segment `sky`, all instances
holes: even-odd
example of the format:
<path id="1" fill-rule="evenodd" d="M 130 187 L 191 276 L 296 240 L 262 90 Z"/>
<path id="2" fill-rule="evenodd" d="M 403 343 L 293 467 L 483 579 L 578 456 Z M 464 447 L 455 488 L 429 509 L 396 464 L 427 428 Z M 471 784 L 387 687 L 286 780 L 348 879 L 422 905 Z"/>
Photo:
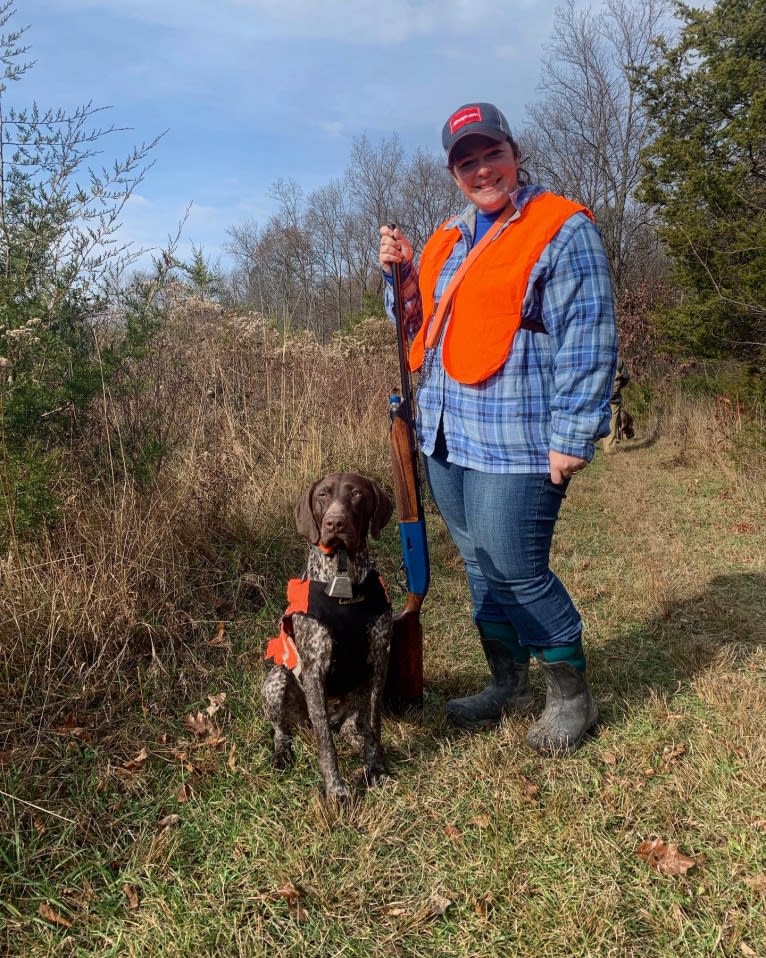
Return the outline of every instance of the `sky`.
<path id="1" fill-rule="evenodd" d="M 252 221 L 262 225 L 276 211 L 268 189 L 278 179 L 295 180 L 306 193 L 341 176 L 349 162 L 353 138 L 365 133 L 373 143 L 397 133 L 407 153 L 421 147 L 441 155 L 440 134 L 445 120 L 461 104 L 483 100 L 496 103 L 516 130 L 525 123 L 525 106 L 536 99 L 544 44 L 552 32 L 556 0 L 225 0 L 13 0 L 16 12 L 4 30 L 30 27 L 23 38 L 34 67 L 5 93 L 6 105 L 74 108 L 85 103 L 112 108 L 99 116 L 103 124 L 131 128 L 102 140 L 104 163 L 125 156 L 131 147 L 164 133 L 153 153 L 154 163 L 123 213 L 124 235 L 140 247 L 157 250 L 166 246 L 190 206 L 178 251 L 186 256 L 193 242 L 212 261 L 231 266 L 225 247 L 228 229 Z"/>

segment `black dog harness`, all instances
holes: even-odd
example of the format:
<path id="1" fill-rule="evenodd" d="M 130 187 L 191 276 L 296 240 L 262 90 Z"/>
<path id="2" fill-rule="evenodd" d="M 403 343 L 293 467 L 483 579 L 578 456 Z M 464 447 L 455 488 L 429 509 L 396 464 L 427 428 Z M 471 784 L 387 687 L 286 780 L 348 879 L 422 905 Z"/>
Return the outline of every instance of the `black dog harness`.
<path id="1" fill-rule="evenodd" d="M 296 678 L 300 677 L 300 659 L 295 645 L 292 614 L 299 613 L 316 620 L 329 630 L 332 640 L 331 664 L 327 677 L 327 694 L 334 697 L 344 695 L 366 682 L 370 675 L 369 650 L 369 622 L 389 609 L 389 601 L 380 575 L 373 568 L 361 584 L 352 586 L 352 596 L 348 598 L 327 595 L 327 582 L 305 579 L 289 579 L 287 590 L 288 606 L 283 616 L 279 636 L 268 642 L 265 658 L 294 671 Z"/>

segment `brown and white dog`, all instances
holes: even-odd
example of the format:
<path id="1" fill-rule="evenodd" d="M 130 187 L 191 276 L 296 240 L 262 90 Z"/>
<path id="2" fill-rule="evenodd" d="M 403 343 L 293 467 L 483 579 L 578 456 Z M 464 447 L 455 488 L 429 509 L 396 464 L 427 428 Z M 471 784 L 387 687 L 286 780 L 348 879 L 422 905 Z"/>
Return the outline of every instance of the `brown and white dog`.
<path id="1" fill-rule="evenodd" d="M 288 584 L 288 609 L 283 618 L 281 635 L 270 642 L 265 657 L 275 662 L 262 687 L 263 712 L 274 727 L 274 764 L 282 768 L 293 761 L 292 736 L 295 727 L 310 721 L 316 741 L 325 798 L 337 801 L 348 801 L 351 793 L 340 775 L 332 729 L 340 727 L 340 734 L 363 752 L 365 781 L 372 785 L 385 772 L 381 738 L 381 710 L 392 631 L 392 611 L 378 574 L 371 564 L 367 544 L 368 534 L 377 539 L 394 511 L 390 499 L 373 480 L 354 473 L 331 473 L 313 484 L 294 508 L 297 531 L 311 544 L 305 576 Z"/>
<path id="2" fill-rule="evenodd" d="M 618 439 L 633 439 L 635 436 L 633 417 L 621 406 L 618 415 Z"/>

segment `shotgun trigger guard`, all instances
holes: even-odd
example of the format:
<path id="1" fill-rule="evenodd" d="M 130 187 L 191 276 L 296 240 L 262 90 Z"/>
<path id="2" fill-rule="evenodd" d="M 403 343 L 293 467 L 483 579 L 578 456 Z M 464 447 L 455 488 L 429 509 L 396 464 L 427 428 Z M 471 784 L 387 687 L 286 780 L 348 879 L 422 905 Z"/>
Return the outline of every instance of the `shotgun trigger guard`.
<path id="1" fill-rule="evenodd" d="M 403 561 L 397 571 L 395 581 L 398 587 L 404 592 L 408 592 L 408 587 L 406 573 L 406 567 Z"/>

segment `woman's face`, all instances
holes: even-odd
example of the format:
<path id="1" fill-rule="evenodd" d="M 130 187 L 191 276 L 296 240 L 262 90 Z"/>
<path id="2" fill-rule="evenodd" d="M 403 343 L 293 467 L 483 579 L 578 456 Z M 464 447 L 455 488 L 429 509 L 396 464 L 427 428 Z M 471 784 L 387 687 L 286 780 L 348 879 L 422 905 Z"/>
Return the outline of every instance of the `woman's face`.
<path id="1" fill-rule="evenodd" d="M 484 213 L 498 212 L 509 203 L 509 194 L 518 188 L 518 174 L 519 162 L 509 141 L 496 142 L 480 135 L 466 137 L 456 146 L 452 155 L 452 174 L 458 186 L 469 201 L 473 203 Z"/>

